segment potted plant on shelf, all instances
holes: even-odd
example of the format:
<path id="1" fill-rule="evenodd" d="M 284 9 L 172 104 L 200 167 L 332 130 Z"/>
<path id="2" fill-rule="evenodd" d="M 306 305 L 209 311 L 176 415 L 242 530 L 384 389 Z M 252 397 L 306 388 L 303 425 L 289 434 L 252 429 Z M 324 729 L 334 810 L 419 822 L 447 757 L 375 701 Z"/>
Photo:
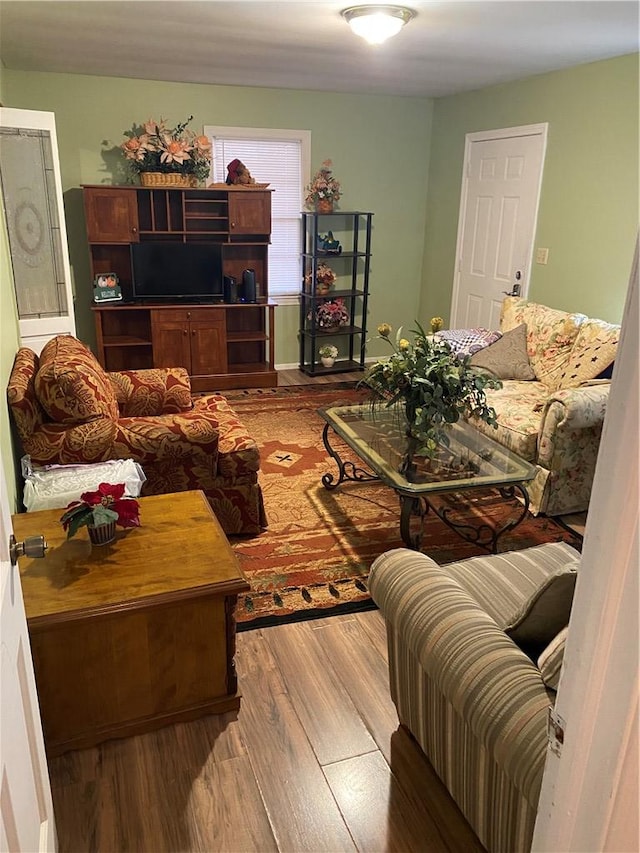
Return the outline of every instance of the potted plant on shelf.
<path id="1" fill-rule="evenodd" d="M 350 316 L 344 301 L 340 296 L 333 299 L 328 299 L 322 302 L 317 308 L 315 313 L 317 325 L 324 330 L 342 327 L 350 325 Z M 311 320 L 311 313 L 307 318 Z"/>
<path id="2" fill-rule="evenodd" d="M 83 493 L 80 500 L 70 503 L 60 520 L 67 533 L 67 538 L 72 538 L 81 526 L 87 526 L 90 540 L 94 544 L 107 544 L 115 538 L 116 523 L 124 528 L 140 526 L 138 501 L 131 498 L 124 498 L 125 484 L 100 483 L 97 491 Z"/>
<path id="3" fill-rule="evenodd" d="M 320 213 L 332 213 L 334 205 L 341 197 L 341 186 L 339 182 L 332 174 L 332 161 L 328 159 L 323 162 L 321 167 L 306 188 L 306 192 L 305 203 L 308 209 L 315 210 Z"/>
<path id="4" fill-rule="evenodd" d="M 502 382 L 474 371 L 470 364 L 470 357 L 459 358 L 447 342 L 426 334 L 420 325 L 413 332 L 414 342 L 402 337 L 402 327 L 398 330 L 395 341 L 390 340 L 391 326 L 385 323 L 378 326 L 378 338 L 387 342 L 393 351 L 390 357 L 378 360 L 369 368 L 362 382 L 374 391 L 373 405 L 399 406 L 404 418 L 404 427 L 408 439 L 404 471 L 412 465 L 414 455 L 434 459 L 443 446 L 448 447 L 447 428 L 462 418 L 477 417 L 490 425 L 496 425 L 496 411 L 486 404 L 485 388 L 502 388 Z"/>
<path id="5" fill-rule="evenodd" d="M 140 181 L 143 186 L 195 186 L 206 180 L 210 173 L 211 157 L 211 143 L 207 136 L 197 134 L 186 128 L 194 116 L 192 116 L 172 129 L 167 127 L 166 120 L 161 118 L 160 122 L 150 119 L 140 126 L 134 125 L 131 130 L 125 132 L 126 139 L 120 145 L 132 175 L 140 174 Z"/>
<path id="6" fill-rule="evenodd" d="M 329 293 L 337 278 L 336 274 L 326 263 L 322 262 L 317 266 L 315 279 L 316 283 L 315 290 L 316 295 L 324 296 Z M 309 271 L 305 276 L 304 280 L 307 288 L 312 289 L 313 272 Z"/>
<path id="7" fill-rule="evenodd" d="M 319 355 L 323 366 L 329 368 L 333 367 L 338 354 L 338 350 L 336 346 L 332 345 L 324 345 L 319 348 Z"/>

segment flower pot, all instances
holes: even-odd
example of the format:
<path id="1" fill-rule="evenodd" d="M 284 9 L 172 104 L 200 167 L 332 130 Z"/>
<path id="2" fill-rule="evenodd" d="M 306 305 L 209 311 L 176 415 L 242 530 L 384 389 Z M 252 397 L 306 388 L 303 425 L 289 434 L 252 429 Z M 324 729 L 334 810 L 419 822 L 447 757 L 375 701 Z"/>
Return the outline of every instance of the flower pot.
<path id="1" fill-rule="evenodd" d="M 116 521 L 109 522 L 111 523 L 95 526 L 87 525 L 91 543 L 95 545 L 104 545 L 110 543 L 115 539 L 116 531 Z"/>
<path id="2" fill-rule="evenodd" d="M 333 213 L 333 200 L 329 199 L 321 199 L 316 202 L 316 212 L 321 213 Z"/>
<path id="3" fill-rule="evenodd" d="M 191 175 L 175 173 L 140 172 L 140 182 L 142 186 L 161 187 L 165 186 L 190 187 L 193 185 L 193 180 Z"/>
<path id="4" fill-rule="evenodd" d="M 331 357 L 321 357 L 321 362 L 324 367 L 329 368 L 333 367 L 335 362 L 335 358 Z"/>

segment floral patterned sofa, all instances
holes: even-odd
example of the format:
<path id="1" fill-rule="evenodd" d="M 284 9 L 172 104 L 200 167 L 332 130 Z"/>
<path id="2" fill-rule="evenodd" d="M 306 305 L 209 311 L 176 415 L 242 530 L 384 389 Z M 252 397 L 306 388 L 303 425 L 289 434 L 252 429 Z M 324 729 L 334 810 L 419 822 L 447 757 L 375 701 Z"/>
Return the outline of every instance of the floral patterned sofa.
<path id="1" fill-rule="evenodd" d="M 532 512 L 553 515 L 583 511 L 588 508 L 596 461 L 610 387 L 610 370 L 616 354 L 621 327 L 574 313 L 567 313 L 516 297 L 507 297 L 502 306 L 500 327 L 503 337 L 471 357 L 471 363 L 481 367 L 491 363 L 491 352 L 502 351 L 502 369 L 489 370 L 504 381 L 502 389 L 487 391 L 488 402 L 497 412 L 498 430 L 479 421 L 474 423 L 477 428 L 537 466 L 536 478 L 528 485 Z M 522 352 L 518 351 L 518 339 L 522 339 Z"/>
<path id="2" fill-rule="evenodd" d="M 141 493 L 147 495 L 202 489 L 226 534 L 256 534 L 267 525 L 258 475 L 260 461 L 258 448 L 223 396 L 216 394 L 192 399 L 188 374 L 182 367 L 106 373 L 90 350 L 73 336 L 61 335 L 47 342 L 39 357 L 28 348 L 21 348 L 16 355 L 7 390 L 9 405 L 24 452 L 38 465 L 92 463 L 115 459 L 132 459 L 141 465 L 147 478 Z"/>

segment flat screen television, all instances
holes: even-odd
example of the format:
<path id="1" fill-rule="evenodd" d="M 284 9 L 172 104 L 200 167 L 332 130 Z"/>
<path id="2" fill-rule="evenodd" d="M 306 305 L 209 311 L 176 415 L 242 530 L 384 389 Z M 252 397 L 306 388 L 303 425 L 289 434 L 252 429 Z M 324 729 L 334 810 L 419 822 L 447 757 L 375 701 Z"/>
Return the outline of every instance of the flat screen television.
<path id="1" fill-rule="evenodd" d="M 132 265 L 133 297 L 138 300 L 166 300 L 200 302 L 219 302 L 223 299 L 222 249 L 220 245 L 170 242 L 140 242 L 132 245 Z"/>

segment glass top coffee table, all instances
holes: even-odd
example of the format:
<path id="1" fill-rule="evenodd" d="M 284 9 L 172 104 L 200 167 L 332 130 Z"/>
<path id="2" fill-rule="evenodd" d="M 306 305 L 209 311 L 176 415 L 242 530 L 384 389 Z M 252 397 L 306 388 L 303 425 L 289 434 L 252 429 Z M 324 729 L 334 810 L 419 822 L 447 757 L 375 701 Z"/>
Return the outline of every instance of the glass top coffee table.
<path id="1" fill-rule="evenodd" d="M 328 472 L 322 476 L 322 484 L 331 491 L 346 481 L 360 482 L 378 480 L 394 489 L 400 498 L 400 533 L 407 547 L 420 549 L 423 518 L 430 509 L 446 524 L 464 539 L 496 553 L 500 536 L 520 524 L 528 512 L 529 496 L 524 484 L 534 478 L 536 468 L 462 420 L 447 429 L 449 444 L 441 446 L 433 461 L 410 453 L 409 440 L 405 432 L 404 414 L 400 406 L 385 407 L 366 404 L 332 407 L 318 411 L 325 422 L 323 440 L 326 450 L 338 465 L 338 477 Z M 430 499 L 437 494 L 496 488 L 503 499 L 516 505 L 517 513 L 507 512 L 508 517 L 502 525 L 495 526 L 482 518 L 475 524 L 455 519 L 455 511 Z M 330 431 L 338 435 L 367 467 L 342 459 L 330 440 Z M 413 522 L 417 518 L 419 522 L 417 533 Z"/>

